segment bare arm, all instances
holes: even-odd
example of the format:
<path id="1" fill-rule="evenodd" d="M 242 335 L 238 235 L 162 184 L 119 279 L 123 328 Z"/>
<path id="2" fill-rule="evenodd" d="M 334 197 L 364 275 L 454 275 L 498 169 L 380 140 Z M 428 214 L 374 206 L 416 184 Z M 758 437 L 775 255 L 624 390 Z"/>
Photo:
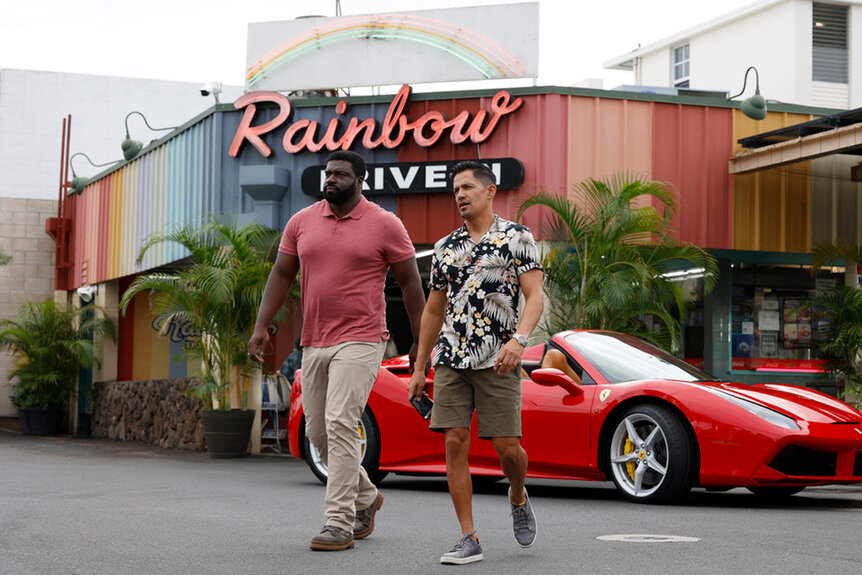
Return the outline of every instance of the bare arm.
<path id="1" fill-rule="evenodd" d="M 404 303 L 410 322 L 414 341 L 409 353 L 409 369 L 412 374 L 416 359 L 417 347 L 416 341 L 419 337 L 422 314 L 425 306 L 425 298 L 415 256 L 405 260 L 391 265 L 392 272 L 402 291 L 404 299 Z"/>
<path id="2" fill-rule="evenodd" d="M 248 343 L 248 352 L 250 357 L 256 361 L 262 362 L 263 347 L 269 344 L 270 337 L 267 329 L 271 324 L 276 314 L 283 304 L 290 288 L 299 270 L 299 260 L 297 256 L 279 252 L 266 284 L 255 325 L 254 332 Z"/>
<path id="3" fill-rule="evenodd" d="M 543 310 L 543 298 L 542 294 L 543 272 L 537 268 L 519 275 L 519 280 L 525 300 L 525 304 L 521 316 L 521 320 L 517 328 L 516 333 L 529 337 L 541 317 Z M 495 362 L 495 369 L 501 374 L 509 373 L 520 365 L 521 357 L 524 348 L 513 338 L 504 345 Z"/>
<path id="4" fill-rule="evenodd" d="M 431 290 L 422 315 L 420 332 L 416 360 L 421 366 L 428 362 L 442 327 L 447 303 L 446 292 L 439 290 Z M 425 374 L 420 370 L 416 370 L 411 377 L 408 387 L 408 399 L 420 396 L 425 386 Z"/>

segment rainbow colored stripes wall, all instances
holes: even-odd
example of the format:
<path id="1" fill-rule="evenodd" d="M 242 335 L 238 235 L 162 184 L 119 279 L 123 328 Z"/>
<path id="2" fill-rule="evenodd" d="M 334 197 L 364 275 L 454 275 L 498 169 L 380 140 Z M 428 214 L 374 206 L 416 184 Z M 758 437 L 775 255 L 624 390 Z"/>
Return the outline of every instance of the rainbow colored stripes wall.
<path id="1" fill-rule="evenodd" d="M 213 135 L 214 116 L 209 116 L 164 143 L 87 186 L 79 196 L 69 196 L 69 207 L 73 214 L 74 271 L 72 285 L 95 284 L 129 275 L 181 259 L 187 255 L 184 248 L 176 244 L 161 244 L 150 249 L 139 265 L 136 260 L 145 239 L 154 233 L 173 229 L 185 223 L 198 221 L 202 214 L 218 210 L 220 204 L 215 187 L 214 164 L 218 163 Z"/>

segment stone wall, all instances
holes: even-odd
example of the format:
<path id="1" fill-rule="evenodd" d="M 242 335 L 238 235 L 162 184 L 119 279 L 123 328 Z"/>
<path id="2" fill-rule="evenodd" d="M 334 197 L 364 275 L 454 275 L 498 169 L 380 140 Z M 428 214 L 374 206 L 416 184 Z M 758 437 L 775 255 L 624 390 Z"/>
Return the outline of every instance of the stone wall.
<path id="1" fill-rule="evenodd" d="M 93 398 L 92 433 L 94 437 L 125 441 L 134 441 L 162 447 L 201 451 L 205 446 L 200 417 L 203 402 L 183 395 L 192 380 L 187 378 L 176 378 L 130 382 L 96 382 L 93 387 Z"/>

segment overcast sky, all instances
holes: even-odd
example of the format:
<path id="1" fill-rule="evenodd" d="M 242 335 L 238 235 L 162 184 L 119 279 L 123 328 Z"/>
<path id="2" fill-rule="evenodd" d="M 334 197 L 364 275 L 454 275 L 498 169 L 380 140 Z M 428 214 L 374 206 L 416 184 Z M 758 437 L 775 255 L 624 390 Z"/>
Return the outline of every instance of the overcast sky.
<path id="1" fill-rule="evenodd" d="M 194 82 L 218 81 L 239 86 L 244 80 L 247 23 L 286 20 L 305 15 L 335 16 L 335 0 L 147 0 L 136 2 L 124 0 L 1 0 L 0 5 L 0 68 L 10 68 L 69 72 Z M 720 2 L 697 0 L 540 0 L 540 48 L 539 85 L 570 85 L 587 78 L 603 78 L 605 89 L 632 82 L 632 73 L 604 71 L 601 62 L 626 52 L 756 2 L 752 0 L 724 0 Z M 341 0 L 342 15 L 505 3 L 498 0 Z"/>

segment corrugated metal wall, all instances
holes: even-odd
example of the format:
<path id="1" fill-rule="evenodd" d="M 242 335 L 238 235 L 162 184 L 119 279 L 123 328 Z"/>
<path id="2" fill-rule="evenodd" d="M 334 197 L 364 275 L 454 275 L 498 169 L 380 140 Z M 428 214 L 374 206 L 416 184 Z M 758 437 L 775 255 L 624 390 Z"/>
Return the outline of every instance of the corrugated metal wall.
<path id="1" fill-rule="evenodd" d="M 733 209 L 732 213 L 733 231 L 733 249 L 806 253 L 810 251 L 811 240 L 810 217 L 811 196 L 810 161 L 796 163 L 789 167 L 766 170 L 749 174 L 733 176 Z M 744 149 L 737 143 L 739 139 L 811 120 L 811 115 L 770 112 L 763 121 L 755 121 L 747 118 L 738 110 L 733 110 L 732 154 L 736 154 Z"/>
<path id="2" fill-rule="evenodd" d="M 832 242 L 838 240 L 849 241 L 862 245 L 862 183 L 851 181 L 849 170 L 860 162 L 860 156 L 834 155 L 816 159 L 811 161 L 811 178 L 812 212 L 811 218 L 812 238 L 812 245 L 822 242 Z"/>
<path id="3" fill-rule="evenodd" d="M 73 285 L 94 284 L 128 275 L 181 259 L 187 254 L 179 244 L 163 244 L 150 249 L 141 265 L 134 263 L 144 241 L 152 233 L 170 230 L 189 222 L 199 221 L 201 215 L 218 209 L 214 164 L 217 151 L 212 135 L 214 116 L 210 116 L 180 134 L 115 171 L 87 186 L 79 196 L 69 201 L 74 204 L 75 214 L 73 225 L 75 271 Z"/>
<path id="4" fill-rule="evenodd" d="M 675 236 L 678 240 L 713 249 L 726 249 L 731 247 L 732 222 L 731 218 L 732 202 L 731 183 L 727 166 L 732 147 L 732 113 L 731 109 L 654 103 L 653 107 L 652 154 L 652 178 L 670 183 L 677 194 L 678 209 L 673 221 Z"/>
<path id="5" fill-rule="evenodd" d="M 447 141 L 428 149 L 410 143 L 399 149 L 399 162 L 470 158 L 515 157 L 525 165 L 525 183 L 518 191 L 500 192 L 495 200 L 495 211 L 503 217 L 514 220 L 520 201 L 539 190 L 566 193 L 575 200 L 574 185 L 587 178 L 601 178 L 623 170 L 666 181 L 676 190 L 682 215 L 674 221 L 676 238 L 711 248 L 729 248 L 731 233 L 731 186 L 726 167 L 732 144 L 732 110 L 726 109 L 551 94 L 525 97 L 523 108 L 507 118 L 489 141 L 478 146 L 453 146 Z M 415 243 L 432 243 L 462 223 L 451 195 L 444 194 L 398 197 L 398 212 Z M 441 111 L 449 117 L 461 110 L 475 111 L 488 103 L 483 100 L 448 100 L 414 103 L 407 113 L 414 118 L 432 109 Z M 533 208 L 521 220 L 537 233 L 544 220 L 543 211 Z"/>

